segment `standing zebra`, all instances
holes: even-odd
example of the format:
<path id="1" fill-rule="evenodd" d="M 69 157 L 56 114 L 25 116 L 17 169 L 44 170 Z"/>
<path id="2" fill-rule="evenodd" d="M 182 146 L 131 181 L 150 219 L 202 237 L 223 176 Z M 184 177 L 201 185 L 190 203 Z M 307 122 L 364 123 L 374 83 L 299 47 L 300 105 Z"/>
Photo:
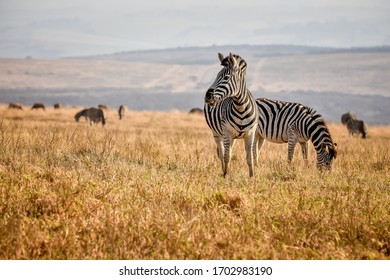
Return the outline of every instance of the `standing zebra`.
<path id="1" fill-rule="evenodd" d="M 247 89 L 245 77 L 247 64 L 240 56 L 231 54 L 226 57 L 219 53 L 218 56 L 222 66 L 224 66 L 217 75 L 214 82 L 207 91 L 205 97 L 204 114 L 208 125 L 212 131 L 217 147 L 217 152 L 222 164 L 223 176 L 227 175 L 233 147 L 236 139 L 244 139 L 245 143 L 246 157 L 247 163 L 249 167 L 249 176 L 253 177 L 253 164 L 254 166 L 253 152 L 254 138 L 256 131 L 258 116 L 256 104 L 249 90 Z"/>
<path id="2" fill-rule="evenodd" d="M 98 108 L 91 107 L 91 108 L 82 110 L 75 115 L 75 120 L 78 122 L 80 118 L 80 117 L 84 116 L 88 121 L 89 118 L 90 124 L 91 126 L 92 124 L 93 123 L 99 123 L 100 121 L 102 122 L 102 126 L 104 126 L 106 122 L 106 117 L 105 119 L 104 113 L 102 109 Z"/>
<path id="3" fill-rule="evenodd" d="M 300 143 L 304 160 L 307 162 L 308 140 L 311 140 L 316 151 L 317 155 L 317 168 L 322 168 L 331 169 L 333 160 L 337 154 L 336 145 L 332 140 L 330 133 L 321 115 L 312 109 L 301 104 L 263 98 L 258 98 L 256 101 L 259 111 L 259 116 L 258 129 L 255 138 L 255 145 L 254 156 L 257 161 L 259 152 L 265 140 L 277 143 L 288 143 L 288 162 L 292 161 L 295 144 Z"/>
<path id="4" fill-rule="evenodd" d="M 360 135 L 358 134 L 362 134 L 362 138 L 366 138 L 367 132 L 367 127 L 363 120 L 358 120 L 350 119 L 347 123 L 347 128 L 349 132 L 349 135 L 352 136 L 355 134 Z"/>

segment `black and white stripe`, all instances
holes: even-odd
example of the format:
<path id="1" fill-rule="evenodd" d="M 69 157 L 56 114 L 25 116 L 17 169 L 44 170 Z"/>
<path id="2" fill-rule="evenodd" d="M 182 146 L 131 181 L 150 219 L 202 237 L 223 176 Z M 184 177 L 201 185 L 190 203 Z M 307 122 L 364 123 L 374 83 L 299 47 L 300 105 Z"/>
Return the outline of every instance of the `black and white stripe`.
<path id="1" fill-rule="evenodd" d="M 231 54 L 225 58 L 222 54 L 218 54 L 219 59 L 223 67 L 210 87 L 207 91 L 205 97 L 204 114 L 208 125 L 212 131 L 217 147 L 217 152 L 222 164 L 222 168 L 224 176 L 228 173 L 230 158 L 231 160 L 232 150 L 236 139 L 244 139 L 245 143 L 246 155 L 247 163 L 249 167 L 249 175 L 253 177 L 253 169 L 254 161 L 253 156 L 254 138 L 257 126 L 258 116 L 256 104 L 249 90 L 247 89 L 245 77 L 247 64 L 242 58 L 237 55 Z"/>
<path id="2" fill-rule="evenodd" d="M 302 153 L 304 159 L 307 163 L 308 141 L 311 140 L 316 151 L 317 155 L 317 167 L 331 169 L 333 160 L 337 156 L 336 146 L 333 142 L 329 131 L 324 120 L 321 115 L 311 108 L 298 103 L 294 103 L 264 98 L 255 99 L 259 110 L 259 119 L 257 132 L 255 137 L 256 141 L 255 145 L 257 146 L 254 151 L 254 155 L 257 161 L 258 154 L 265 140 L 277 143 L 288 143 L 288 162 L 292 161 L 294 149 L 297 143 L 301 144 Z"/>
<path id="3" fill-rule="evenodd" d="M 82 110 L 75 115 L 75 120 L 78 122 L 81 117 L 84 116 L 88 121 L 89 119 L 91 126 L 92 124 L 93 123 L 97 123 L 102 122 L 103 127 L 104 126 L 106 122 L 106 119 L 104 113 L 102 109 L 98 108 L 91 107 L 91 108 Z"/>

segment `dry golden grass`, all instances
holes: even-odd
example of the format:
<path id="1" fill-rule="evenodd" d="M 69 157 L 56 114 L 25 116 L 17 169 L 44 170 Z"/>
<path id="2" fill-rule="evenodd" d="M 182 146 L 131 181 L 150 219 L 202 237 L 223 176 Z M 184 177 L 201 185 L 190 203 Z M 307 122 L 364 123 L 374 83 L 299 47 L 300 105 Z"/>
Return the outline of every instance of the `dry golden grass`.
<path id="1" fill-rule="evenodd" d="M 125 121 L 119 121 L 115 111 L 111 111 L 106 127 L 90 126 L 85 122 L 76 123 L 72 116 L 81 108 L 50 109 L 44 111 L 13 111 L 2 105 L 0 109 L 0 259 L 390 259 L 390 156 L 389 151 L 390 127 L 369 127 L 369 139 L 349 138 L 345 127 L 338 124 L 329 124 L 334 140 L 338 142 L 339 152 L 332 173 L 321 173 L 316 170 L 314 152 L 311 146 L 309 168 L 305 167 L 298 148 L 291 167 L 286 164 L 287 146 L 266 143 L 261 153 L 260 166 L 256 168 L 255 178 L 249 179 L 242 142 L 236 145 L 230 174 L 227 179 L 223 178 L 211 133 L 202 117 L 179 112 L 128 112 Z"/>

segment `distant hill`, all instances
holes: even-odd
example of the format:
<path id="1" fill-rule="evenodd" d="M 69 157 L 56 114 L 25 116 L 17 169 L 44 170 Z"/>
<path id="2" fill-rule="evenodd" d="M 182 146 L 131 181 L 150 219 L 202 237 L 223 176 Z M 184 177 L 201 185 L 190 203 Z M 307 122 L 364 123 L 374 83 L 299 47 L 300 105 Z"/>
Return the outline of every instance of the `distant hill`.
<path id="1" fill-rule="evenodd" d="M 248 63 L 254 62 L 261 58 L 267 57 L 291 55 L 313 54 L 334 53 L 375 53 L 390 52 L 390 46 L 375 47 L 367 48 L 333 48 L 309 46 L 281 45 L 225 45 L 219 46 L 215 45 L 207 47 L 191 47 L 164 49 L 119 52 L 111 54 L 105 54 L 93 56 L 77 57 L 69 58 L 72 59 L 100 60 L 106 60 L 156 63 L 165 64 L 178 64 L 182 65 L 203 64 L 215 64 L 215 60 L 218 52 L 225 54 L 230 52 L 238 54 L 246 59 Z"/>
<path id="2" fill-rule="evenodd" d="M 370 124 L 390 124 L 390 47 L 339 49 L 281 45 L 259 46 L 241 45 L 243 46 L 214 46 L 202 48 L 184 48 L 117 53 L 108 55 L 50 60 L 24 59 L 0 59 L 0 103 L 7 103 L 13 101 L 28 105 L 34 102 L 43 102 L 48 104 L 61 103 L 69 105 L 95 106 L 103 102 L 114 108 L 123 103 L 133 110 L 168 110 L 177 109 L 186 111 L 194 107 L 202 107 L 205 92 L 211 84 L 220 68 L 217 53 L 221 52 L 226 55 L 231 51 L 240 55 L 248 62 L 247 85 L 255 97 L 268 97 L 303 103 L 313 107 L 327 119 L 338 122 L 341 114 L 350 110 Z"/>

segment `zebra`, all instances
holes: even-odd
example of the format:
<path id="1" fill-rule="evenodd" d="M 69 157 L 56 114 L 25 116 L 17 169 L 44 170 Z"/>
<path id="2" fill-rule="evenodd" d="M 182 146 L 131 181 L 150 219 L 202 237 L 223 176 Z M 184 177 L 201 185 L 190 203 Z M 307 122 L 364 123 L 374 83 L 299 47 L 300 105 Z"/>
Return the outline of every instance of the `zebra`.
<path id="1" fill-rule="evenodd" d="M 344 114 L 341 117 L 341 121 L 343 125 L 347 125 L 347 124 L 350 119 L 355 120 L 356 120 L 356 115 L 350 112 L 348 112 Z"/>
<path id="2" fill-rule="evenodd" d="M 78 122 L 80 118 L 80 117 L 84 116 L 88 121 L 89 118 L 90 124 L 91 126 L 93 122 L 94 123 L 98 124 L 101 120 L 103 127 L 106 123 L 106 118 L 105 118 L 103 110 L 99 108 L 91 107 L 92 108 L 82 110 L 75 115 L 75 120 Z"/>
<path id="3" fill-rule="evenodd" d="M 119 119 L 122 120 L 125 116 L 125 110 L 126 110 L 124 105 L 120 105 L 119 109 L 118 110 Z"/>
<path id="4" fill-rule="evenodd" d="M 217 75 L 213 83 L 206 92 L 204 100 L 204 113 L 206 121 L 213 134 L 214 139 L 217 145 L 217 154 L 221 161 L 222 165 L 223 176 L 226 177 L 229 169 L 229 164 L 236 139 L 243 139 L 245 142 L 246 158 L 249 169 L 249 176 L 253 178 L 253 169 L 254 165 L 253 152 L 254 138 L 256 131 L 258 117 L 258 113 L 254 99 L 251 93 L 247 88 L 245 79 L 247 64 L 240 56 L 231 53 L 225 57 L 219 52 L 218 57 L 223 67 Z"/>
<path id="5" fill-rule="evenodd" d="M 322 169 L 324 168 L 330 170 L 332 166 L 333 159 L 337 157 L 336 143 L 333 143 L 330 133 L 321 115 L 311 108 L 298 103 L 294 103 L 265 98 L 258 98 L 256 101 L 259 112 L 259 116 L 258 127 L 255 139 L 254 157 L 257 164 L 258 155 L 265 140 L 276 143 L 288 143 L 288 162 L 291 163 L 295 146 L 298 143 L 300 143 L 304 160 L 307 165 L 308 149 L 308 141 L 311 140 L 316 151 L 317 155 L 317 168 Z"/>
<path id="6" fill-rule="evenodd" d="M 347 128 L 349 132 L 349 135 L 352 136 L 355 134 L 360 135 L 358 134 L 362 134 L 362 138 L 365 139 L 367 134 L 367 127 L 364 121 L 360 120 L 356 120 L 350 119 L 347 123 Z"/>

